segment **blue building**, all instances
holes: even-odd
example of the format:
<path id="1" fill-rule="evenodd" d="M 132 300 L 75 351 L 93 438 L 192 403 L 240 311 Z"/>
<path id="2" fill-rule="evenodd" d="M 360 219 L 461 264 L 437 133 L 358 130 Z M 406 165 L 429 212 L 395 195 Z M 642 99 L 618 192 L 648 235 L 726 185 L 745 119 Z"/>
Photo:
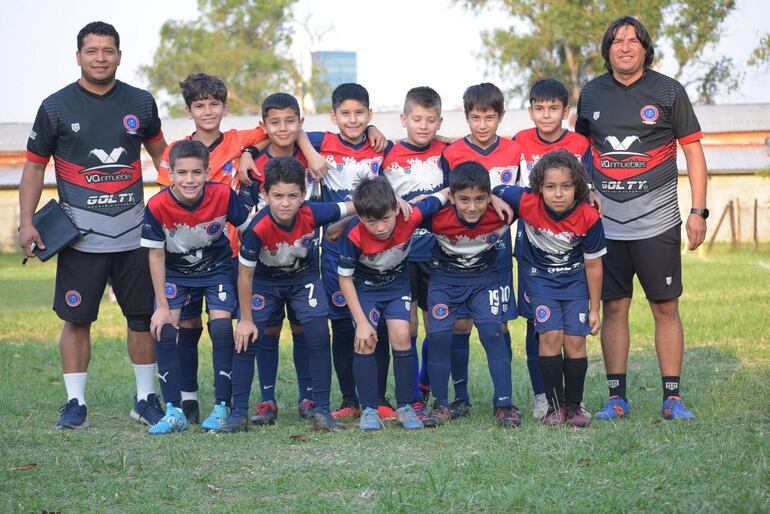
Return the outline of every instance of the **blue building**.
<path id="1" fill-rule="evenodd" d="M 320 79 L 327 83 L 329 94 L 321 98 L 315 98 L 316 107 L 327 106 L 331 100 L 331 91 L 339 85 L 344 83 L 357 82 L 357 56 L 356 52 L 348 51 L 319 51 L 311 53 L 314 69 L 319 69 L 320 73 Z"/>

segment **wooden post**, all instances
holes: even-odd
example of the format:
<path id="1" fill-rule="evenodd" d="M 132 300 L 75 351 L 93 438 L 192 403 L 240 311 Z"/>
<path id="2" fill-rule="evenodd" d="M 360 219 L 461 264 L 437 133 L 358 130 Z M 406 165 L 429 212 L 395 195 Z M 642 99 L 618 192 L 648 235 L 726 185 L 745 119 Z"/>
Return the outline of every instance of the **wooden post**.
<path id="1" fill-rule="evenodd" d="M 724 209 L 714 230 L 708 244 L 707 250 L 710 251 L 714 243 L 720 228 L 728 212 L 729 208 L 729 203 Z"/>
<path id="2" fill-rule="evenodd" d="M 731 241 L 731 245 L 734 249 L 736 246 L 736 235 L 735 214 L 734 203 L 732 200 L 728 203 L 729 215 L 730 219 Z"/>
<path id="3" fill-rule="evenodd" d="M 738 245 L 740 245 L 741 239 L 741 214 L 740 199 L 738 196 L 735 201 L 736 219 L 736 240 Z"/>
<path id="4" fill-rule="evenodd" d="M 758 220 L 758 199 L 755 198 L 754 202 L 753 219 L 753 247 L 755 252 L 758 248 L 759 241 L 758 240 L 758 228 L 757 224 Z"/>

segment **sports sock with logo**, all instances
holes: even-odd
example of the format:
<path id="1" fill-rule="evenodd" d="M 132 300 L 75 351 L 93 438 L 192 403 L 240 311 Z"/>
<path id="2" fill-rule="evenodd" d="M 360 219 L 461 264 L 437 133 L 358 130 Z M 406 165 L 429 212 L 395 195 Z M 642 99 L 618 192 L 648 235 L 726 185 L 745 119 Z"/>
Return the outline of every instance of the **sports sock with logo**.
<path id="1" fill-rule="evenodd" d="M 539 356 L 539 364 L 544 384 L 546 397 L 550 405 L 556 406 L 564 403 L 563 368 L 563 356 L 560 354 L 553 356 Z"/>
<path id="2" fill-rule="evenodd" d="M 419 361 L 417 349 L 417 336 L 410 337 L 410 342 L 411 354 L 415 371 L 411 392 L 412 400 L 416 399 L 421 398 L 421 393 L 419 387 Z M 394 358 L 395 360 L 395 353 Z"/>
<path id="3" fill-rule="evenodd" d="M 354 354 L 353 369 L 358 395 L 362 408 L 377 408 L 377 365 L 374 353 L 366 354 L 361 354 L 357 352 Z M 377 344 L 384 344 L 384 341 Z"/>
<path id="4" fill-rule="evenodd" d="M 316 410 L 324 411 L 329 409 L 332 367 L 331 361 L 328 322 L 327 317 L 315 317 L 301 324 L 308 347 L 308 358 L 312 390 L 312 399 Z"/>
<path id="5" fill-rule="evenodd" d="M 467 387 L 469 360 L 469 344 L 470 334 L 453 334 L 453 339 L 450 352 L 451 358 L 451 376 L 454 387 L 455 399 L 469 400 L 469 396 Z"/>
<path id="6" fill-rule="evenodd" d="M 430 358 L 428 362 L 428 371 L 431 378 L 432 393 L 437 402 L 442 405 L 448 406 L 448 386 L 451 364 L 451 350 L 453 342 L 453 334 L 451 329 L 439 332 L 432 332 L 430 335 Z"/>
<path id="7" fill-rule="evenodd" d="M 617 396 L 622 398 L 626 398 L 626 374 L 606 374 L 606 376 L 609 392 L 609 396 Z"/>
<path id="8" fill-rule="evenodd" d="M 678 376 L 662 376 L 663 394 L 663 401 L 667 400 L 669 397 L 674 396 L 679 397 L 680 377 Z"/>
<path id="9" fill-rule="evenodd" d="M 135 376 L 137 401 L 146 400 L 150 394 L 154 394 L 155 392 L 156 363 L 150 364 L 132 364 Z"/>
<path id="10" fill-rule="evenodd" d="M 353 365 L 354 343 L 355 331 L 352 322 L 353 321 L 349 318 L 331 320 L 332 334 L 332 352 L 334 367 L 338 381 L 343 400 L 352 402 L 357 404 L 358 400 L 352 366 Z"/>
<path id="11" fill-rule="evenodd" d="M 499 325 L 492 323 L 484 323 L 477 326 L 479 337 L 486 353 L 489 372 L 492 380 L 494 392 L 493 403 L 495 408 L 502 407 L 508 407 L 512 405 L 512 393 L 511 360 L 509 356 L 507 346 Z"/>
<path id="12" fill-rule="evenodd" d="M 395 383 L 395 394 L 398 408 L 408 404 L 415 398 L 414 391 L 414 385 L 416 374 L 415 360 L 414 358 L 415 352 L 411 347 L 409 350 L 393 351 L 393 360 Z"/>
<path id="13" fill-rule="evenodd" d="M 527 366 L 533 392 L 536 395 L 545 393 L 545 389 L 543 384 L 543 380 L 539 364 L 539 336 L 534 326 L 533 320 L 528 319 L 526 326 L 526 344 Z"/>
<path id="14" fill-rule="evenodd" d="M 427 334 L 422 341 L 421 354 L 421 365 L 419 373 L 419 383 L 425 386 L 430 386 L 430 380 L 428 370 L 429 348 L 429 340 Z"/>
<path id="15" fill-rule="evenodd" d="M 212 342 L 212 360 L 214 375 L 214 382 L 215 398 L 217 403 L 224 402 L 229 405 L 231 400 L 232 390 L 232 367 L 234 347 L 234 341 L 232 321 L 229 317 L 226 318 L 210 320 L 208 326 L 209 332 Z"/>
<path id="16" fill-rule="evenodd" d="M 390 363 L 390 347 L 388 343 L 389 339 L 386 322 L 383 319 L 377 328 L 377 332 L 378 340 L 383 344 L 377 344 L 374 354 L 377 365 L 377 394 L 378 400 L 385 400 L 387 393 L 387 385 Z"/>
<path id="17" fill-rule="evenodd" d="M 156 352 L 159 382 L 164 401 L 178 407 L 181 402 L 180 375 L 180 366 L 177 348 L 177 338 L 178 330 L 168 323 L 162 327 L 160 340 L 156 344 Z"/>
<path id="18" fill-rule="evenodd" d="M 232 403 L 233 411 L 242 413 L 244 416 L 248 412 L 250 392 L 253 380 L 256 354 L 258 345 L 261 344 L 261 340 L 264 335 L 264 325 L 257 325 L 258 333 L 258 339 L 250 341 L 246 351 L 237 352 L 233 351 L 232 374 Z"/>
<path id="19" fill-rule="evenodd" d="M 180 326 L 178 330 L 178 350 L 180 365 L 180 383 L 182 392 L 197 392 L 199 388 L 197 377 L 198 373 L 198 344 L 203 331 L 202 327 L 197 327 L 193 328 Z"/>
<path id="20" fill-rule="evenodd" d="M 68 398 L 68 401 L 72 399 L 77 399 L 80 405 L 86 405 L 84 393 L 87 380 L 87 372 L 82 372 L 78 373 L 64 373 L 63 378 Z"/>
<path id="21" fill-rule="evenodd" d="M 572 407 L 578 407 L 583 399 L 585 378 L 588 366 L 588 362 L 587 357 L 577 358 L 564 357 L 563 362 L 564 390 L 565 404 Z"/>
<path id="22" fill-rule="evenodd" d="M 262 402 L 270 401 L 275 402 L 275 388 L 277 376 L 279 360 L 279 336 L 264 334 L 256 351 L 256 360 L 260 385 L 261 399 Z"/>
<path id="23" fill-rule="evenodd" d="M 309 368 L 309 356 L 307 343 L 303 332 L 296 333 L 292 331 L 293 347 L 293 357 L 295 370 L 297 378 L 299 401 L 307 399 L 312 400 L 312 387 Z"/>

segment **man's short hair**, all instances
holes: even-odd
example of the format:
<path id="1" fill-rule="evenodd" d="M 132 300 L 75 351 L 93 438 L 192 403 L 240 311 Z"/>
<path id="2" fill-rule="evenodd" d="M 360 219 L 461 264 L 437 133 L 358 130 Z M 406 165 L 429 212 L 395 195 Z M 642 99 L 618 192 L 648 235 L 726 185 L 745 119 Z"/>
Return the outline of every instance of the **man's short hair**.
<path id="1" fill-rule="evenodd" d="M 475 188 L 482 192 L 491 193 L 491 184 L 488 170 L 484 166 L 477 162 L 473 161 L 469 161 L 459 164 L 450 171 L 449 180 L 450 193 L 454 194 L 458 191 Z"/>
<path id="2" fill-rule="evenodd" d="M 467 88 L 463 95 L 464 112 L 467 117 L 470 112 L 475 109 L 482 112 L 488 110 L 492 110 L 496 112 L 501 116 L 505 113 L 505 105 L 503 93 L 498 87 L 491 83 L 481 83 Z"/>
<path id="3" fill-rule="evenodd" d="M 264 173 L 264 187 L 265 191 L 269 191 L 277 183 L 296 184 L 302 193 L 306 191 L 305 182 L 305 169 L 301 162 L 292 156 L 282 156 L 272 158 L 265 164 Z"/>
<path id="4" fill-rule="evenodd" d="M 362 85 L 355 83 L 343 83 L 335 88 L 332 94 L 332 109 L 335 110 L 346 100 L 354 100 L 362 103 L 364 107 L 369 108 L 369 95 L 367 90 Z"/>
<path id="5" fill-rule="evenodd" d="M 224 82 L 218 77 L 202 73 L 189 74 L 179 85 L 187 107 L 189 108 L 193 102 L 210 98 L 221 101 L 223 103 L 227 102 L 228 91 Z"/>
<path id="6" fill-rule="evenodd" d="M 563 107 L 569 106 L 569 94 L 565 85 L 561 82 L 555 79 L 543 79 L 535 82 L 530 89 L 529 97 L 530 105 L 539 101 L 554 101 L 561 100 Z"/>
<path id="7" fill-rule="evenodd" d="M 645 70 L 649 69 L 654 59 L 654 49 L 652 39 L 645 26 L 637 19 L 631 16 L 624 16 L 617 19 L 610 24 L 602 39 L 601 48 L 601 54 L 604 60 L 607 71 L 612 73 L 612 69 L 609 58 L 609 52 L 616 34 L 617 30 L 624 26 L 634 26 L 637 37 L 645 50 L 645 58 L 643 66 Z"/>
<path id="8" fill-rule="evenodd" d="M 419 106 L 426 109 L 435 109 L 440 116 L 442 109 L 442 105 L 440 95 L 433 89 L 426 86 L 411 88 L 406 95 L 403 110 L 404 114 L 409 114 L 413 106 Z"/>
<path id="9" fill-rule="evenodd" d="M 554 168 L 567 170 L 572 178 L 575 189 L 575 200 L 580 201 L 587 197 L 589 191 L 586 176 L 586 172 L 583 166 L 573 154 L 563 149 L 560 149 L 555 151 L 545 154 L 534 166 L 529 176 L 530 186 L 532 190 L 542 193 L 545 171 Z"/>
<path id="10" fill-rule="evenodd" d="M 363 178 L 357 185 L 352 194 L 352 199 L 356 212 L 359 217 L 369 217 L 375 219 L 382 219 L 391 211 L 397 209 L 397 202 L 394 190 L 386 177 L 382 176 L 378 176 L 373 178 Z"/>
<path id="11" fill-rule="evenodd" d="M 187 158 L 197 158 L 201 160 L 203 164 L 203 168 L 207 169 L 209 165 L 209 150 L 204 144 L 199 141 L 191 140 L 181 140 L 175 143 L 174 143 L 169 153 L 169 162 L 170 168 L 173 173 L 178 159 Z"/>
<path id="12" fill-rule="evenodd" d="M 100 21 L 95 21 L 87 24 L 78 32 L 77 39 L 77 49 L 79 53 L 82 49 L 84 44 L 84 38 L 88 35 L 112 36 L 114 39 L 116 48 L 120 51 L 120 38 L 118 33 L 114 26 L 108 23 Z"/>
<path id="13" fill-rule="evenodd" d="M 269 110 L 272 109 L 282 110 L 290 108 L 295 112 L 298 118 L 301 116 L 299 104 L 295 97 L 286 93 L 276 93 L 268 96 L 262 103 L 261 110 L 262 120 L 265 121 L 269 114 Z"/>

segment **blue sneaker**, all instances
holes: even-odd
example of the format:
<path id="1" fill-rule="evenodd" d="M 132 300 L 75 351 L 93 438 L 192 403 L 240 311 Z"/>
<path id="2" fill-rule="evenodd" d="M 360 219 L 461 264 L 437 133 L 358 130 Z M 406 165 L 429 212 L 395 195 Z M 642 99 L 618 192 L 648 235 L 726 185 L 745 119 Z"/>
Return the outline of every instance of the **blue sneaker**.
<path id="1" fill-rule="evenodd" d="M 367 407 L 362 412 L 359 423 L 359 430 L 364 431 L 373 431 L 382 429 L 384 426 L 383 422 L 377 409 Z"/>
<path id="2" fill-rule="evenodd" d="M 55 426 L 56 429 L 73 429 L 84 428 L 88 426 L 86 419 L 87 415 L 87 409 L 86 405 L 80 405 L 77 399 L 73 398 L 59 409 L 60 414 L 61 414 Z"/>
<path id="3" fill-rule="evenodd" d="M 408 404 L 397 409 L 396 413 L 398 421 L 405 429 L 409 430 L 420 429 L 424 428 L 424 423 L 418 418 L 417 414 L 412 405 Z"/>
<path id="4" fill-rule="evenodd" d="M 135 404 L 130 413 L 131 418 L 147 425 L 148 426 L 152 426 L 158 423 L 163 418 L 165 414 L 160 404 L 158 396 L 154 394 L 149 394 L 146 400 L 135 401 Z"/>
<path id="5" fill-rule="evenodd" d="M 595 418 L 598 420 L 613 420 L 630 416 L 631 410 L 627 400 L 618 396 L 610 396 L 602 409 L 595 414 Z"/>
<path id="6" fill-rule="evenodd" d="M 681 398 L 677 396 L 671 396 L 663 402 L 661 410 L 662 417 L 667 420 L 691 420 L 695 418 L 694 414 L 687 410 Z"/>
<path id="7" fill-rule="evenodd" d="M 148 433 L 151 435 L 163 435 L 175 432 L 182 432 L 190 427 L 182 410 L 174 407 L 172 403 L 166 403 L 166 412 L 163 418 L 157 423 L 148 429 Z"/>
<path id="8" fill-rule="evenodd" d="M 244 431 L 249 431 L 249 422 L 248 411 L 244 409 L 234 409 L 227 420 L 220 426 L 214 429 L 213 431 L 219 433 L 232 433 Z"/>
<path id="9" fill-rule="evenodd" d="M 215 430 L 225 425 L 230 417 L 230 410 L 224 401 L 214 405 L 212 413 L 201 424 L 201 429 L 208 431 Z"/>

